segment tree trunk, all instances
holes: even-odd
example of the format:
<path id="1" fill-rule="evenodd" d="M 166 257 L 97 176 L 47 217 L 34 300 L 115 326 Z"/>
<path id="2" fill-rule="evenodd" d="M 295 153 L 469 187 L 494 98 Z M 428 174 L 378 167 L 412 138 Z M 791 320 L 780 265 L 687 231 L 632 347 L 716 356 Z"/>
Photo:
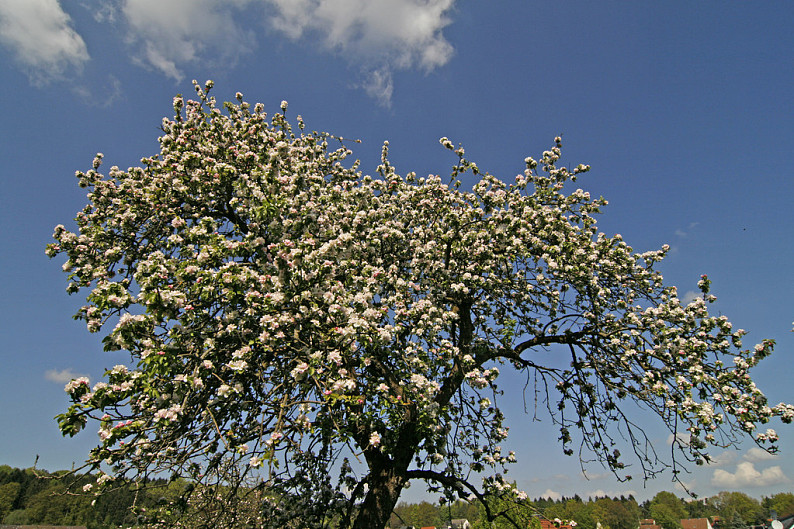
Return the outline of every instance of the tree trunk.
<path id="1" fill-rule="evenodd" d="M 382 529 L 386 527 L 406 481 L 404 468 L 401 472 L 395 468 L 395 464 L 390 460 L 384 458 L 383 464 L 371 469 L 368 481 L 368 491 L 355 519 L 352 529 Z"/>

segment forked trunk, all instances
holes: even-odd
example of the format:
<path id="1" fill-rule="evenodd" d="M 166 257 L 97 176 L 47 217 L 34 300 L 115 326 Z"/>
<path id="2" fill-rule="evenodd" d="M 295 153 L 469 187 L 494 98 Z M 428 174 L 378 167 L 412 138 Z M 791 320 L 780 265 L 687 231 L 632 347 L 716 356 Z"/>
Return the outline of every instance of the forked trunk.
<path id="1" fill-rule="evenodd" d="M 406 481 L 404 473 L 396 470 L 393 464 L 371 470 L 368 482 L 368 491 L 359 509 L 352 527 L 356 529 L 382 529 L 386 527 Z"/>

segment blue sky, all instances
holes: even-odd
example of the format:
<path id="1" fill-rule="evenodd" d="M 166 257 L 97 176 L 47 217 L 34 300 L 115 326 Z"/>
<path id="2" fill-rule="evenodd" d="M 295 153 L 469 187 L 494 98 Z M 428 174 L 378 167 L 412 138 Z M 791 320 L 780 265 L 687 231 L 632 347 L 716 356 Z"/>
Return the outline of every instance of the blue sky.
<path id="1" fill-rule="evenodd" d="M 0 3 L 0 68 L 4 96 L 0 99 L 0 244 L 0 333 L 0 463 L 27 468 L 39 454 L 39 467 L 55 470 L 81 461 L 96 439 L 90 431 L 73 439 L 62 439 L 52 418 L 68 406 L 63 386 L 71 376 L 86 375 L 97 381 L 104 369 L 126 360 L 122 353 L 102 353 L 98 338 L 70 318 L 82 301 L 66 295 L 62 264 L 43 255 L 54 225 L 69 222 L 86 201 L 72 174 L 89 168 L 95 152 L 104 152 L 106 166 L 127 167 L 156 152 L 160 118 L 171 114 L 171 98 L 177 93 L 192 94 L 191 79 L 214 79 L 217 99 L 230 101 L 236 91 L 274 111 L 282 99 L 314 129 L 362 140 L 355 150 L 365 172 L 374 173 L 383 140 L 390 140 L 392 160 L 400 172 L 447 174 L 452 161 L 437 141 L 443 135 L 466 147 L 468 157 L 492 173 L 509 180 L 522 170 L 525 156 L 538 156 L 561 133 L 565 163 L 592 165 L 580 186 L 611 201 L 598 223 L 607 234 L 619 233 L 638 250 L 673 247 L 661 270 L 682 294 L 695 290 L 699 275 L 708 272 L 719 300 L 715 308 L 750 333 L 745 342 L 774 338 L 778 351 L 757 368 L 755 378 L 772 402 L 794 401 L 792 378 L 794 299 L 794 168 L 794 109 L 791 95 L 794 84 L 794 4 L 788 1 L 618 2 L 509 0 L 6 0 Z M 582 477 L 577 460 L 561 455 L 550 422 L 534 422 L 521 412 L 521 379 L 505 377 L 505 403 L 512 428 L 509 443 L 521 462 L 508 474 L 533 497 L 633 493 L 641 500 L 674 488 L 669 474 L 649 483 L 618 483 L 597 466 L 589 467 L 589 481 Z M 771 458 L 748 445 L 719 454 L 718 462 L 684 477 L 698 495 L 738 489 L 757 497 L 794 488 L 794 427 L 777 424 L 783 455 Z M 405 493 L 405 499 L 425 498 L 418 484 Z M 667 436 L 650 428 L 663 452 Z"/>

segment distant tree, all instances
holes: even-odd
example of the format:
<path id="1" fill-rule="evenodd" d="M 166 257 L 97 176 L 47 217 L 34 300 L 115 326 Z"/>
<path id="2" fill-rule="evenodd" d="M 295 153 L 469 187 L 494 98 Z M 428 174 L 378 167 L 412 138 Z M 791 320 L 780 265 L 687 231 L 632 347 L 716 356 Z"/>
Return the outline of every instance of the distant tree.
<path id="1" fill-rule="evenodd" d="M 145 504 L 142 498 L 138 497 L 135 492 L 128 484 L 109 491 L 96 499 L 95 503 L 90 510 L 90 520 L 93 524 L 112 527 L 131 526 L 136 522 L 135 517 L 131 510 L 137 499 L 139 504 Z"/>
<path id="2" fill-rule="evenodd" d="M 14 470 L 15 469 L 7 465 L 0 465 L 0 485 L 7 483 L 11 480 L 11 476 Z"/>
<path id="3" fill-rule="evenodd" d="M 70 491 L 74 489 L 72 481 L 81 481 L 70 477 L 61 480 L 49 475 L 47 479 L 41 479 L 46 485 L 40 491 L 26 499 L 25 508 L 32 523 L 51 525 L 78 525 L 82 524 L 91 518 L 91 498 L 84 495 L 76 495 Z"/>
<path id="4" fill-rule="evenodd" d="M 566 499 L 548 506 L 539 511 L 547 519 L 572 520 L 576 522 L 576 529 L 595 529 L 597 520 L 594 518 L 593 505 L 593 501 L 584 502 L 577 494 L 572 498 Z"/>
<path id="5" fill-rule="evenodd" d="M 412 504 L 403 504 L 401 509 L 397 509 L 403 522 L 409 526 L 423 527 L 440 525 L 441 521 L 441 517 L 439 511 L 438 506 L 426 501 Z"/>
<path id="6" fill-rule="evenodd" d="M 501 368 L 524 370 L 536 384 L 529 389 L 557 426 L 565 454 L 591 454 L 622 479 L 629 479 L 622 452 L 630 453 L 639 476 L 648 478 L 670 465 L 708 461 L 708 445 L 729 446 L 748 433 L 764 446 L 775 446 L 776 432 L 757 428 L 776 416 L 792 421 L 794 405 L 770 406 L 748 371 L 773 350 L 772 340 L 742 350 L 743 330 L 734 330 L 726 317 L 709 315 L 709 279 L 700 279 L 701 296 L 686 304 L 654 268 L 668 249 L 638 253 L 621 239 L 598 231 L 596 216 L 607 202 L 571 185 L 589 166 L 562 167 L 560 138 L 509 185 L 480 169 L 445 137 L 440 142 L 458 156 L 450 178 L 397 174 L 384 149 L 378 178 L 361 175 L 356 164 L 344 165 L 349 149 L 328 147 L 333 136 L 293 129 L 281 112 L 268 120 L 260 104 L 252 108 L 240 96 L 222 112 L 206 85 L 195 102 L 174 98 L 175 118 L 163 120 L 159 154 L 126 171 L 113 167 L 103 176 L 99 154 L 90 171 L 76 175 L 90 202 L 76 217 L 77 232 L 57 225 L 48 256 L 65 255 L 69 293 L 85 290 L 87 303 L 77 314 L 92 332 L 104 332 L 105 349 L 130 351 L 133 367 L 116 366 L 92 387 L 85 378 L 72 381 L 66 388 L 74 404 L 57 419 L 64 435 L 75 435 L 91 420 L 98 422 L 100 442 L 87 459 L 90 470 L 112 469 L 112 475 L 97 478 L 106 486 L 111 476 L 136 479 L 175 474 L 196 483 L 196 492 L 238 490 L 256 476 L 287 517 L 315 508 L 317 528 L 333 523 L 363 529 L 384 527 L 407 482 L 419 480 L 453 498 L 493 494 L 527 498 L 501 477 L 516 457 L 500 448 L 507 434 L 495 384 Z M 665 462 L 625 410 L 633 403 L 655 414 L 674 436 L 673 459 Z M 215 512 L 232 520 L 242 494 L 217 494 L 230 500 Z M 361 473 L 345 460 L 354 454 L 361 460 Z"/>
<path id="7" fill-rule="evenodd" d="M 724 491 L 708 499 L 710 504 L 717 512 L 721 519 L 725 520 L 732 524 L 736 517 L 741 520 L 744 525 L 752 525 L 764 522 L 764 510 L 759 501 L 741 492 L 732 492 Z"/>
<path id="8" fill-rule="evenodd" d="M 658 525 L 662 526 L 663 529 L 681 529 L 680 520 L 687 518 L 687 511 L 684 502 L 672 493 L 663 491 L 656 494 L 650 503 L 649 508 L 650 517 L 654 519 Z"/>
<path id="9" fill-rule="evenodd" d="M 781 518 L 794 514 L 794 493 L 785 492 L 775 494 L 770 497 L 763 498 L 762 503 L 763 507 L 767 510 L 767 515 L 774 511 L 780 519 Z"/>
<path id="10" fill-rule="evenodd" d="M 721 523 L 721 529 L 748 529 L 748 524 L 741 516 L 737 511 L 726 511 L 726 515 L 720 517 Z"/>
<path id="11" fill-rule="evenodd" d="M 447 523 L 454 519 L 467 519 L 471 523 L 473 523 L 479 519 L 479 505 L 474 502 L 472 502 L 461 500 L 456 500 L 456 501 L 443 504 L 438 508 L 442 523 Z"/>
<path id="12" fill-rule="evenodd" d="M 704 518 L 718 515 L 716 509 L 709 503 L 707 499 L 698 499 L 684 503 L 688 514 L 687 518 Z"/>
<path id="13" fill-rule="evenodd" d="M 28 525 L 36 522 L 37 521 L 31 518 L 29 512 L 25 509 L 16 509 L 7 514 L 2 521 L 4 524 L 13 526 L 18 525 Z"/>
<path id="14" fill-rule="evenodd" d="M 393 508 L 389 522 L 389 527 L 396 528 L 407 524 L 403 515 L 407 510 L 409 503 L 401 501 Z"/>
<path id="15" fill-rule="evenodd" d="M 2 522 L 4 516 L 12 510 L 21 490 L 21 483 L 9 482 L 0 485 L 0 522 Z"/>
<path id="16" fill-rule="evenodd" d="M 602 526 L 612 529 L 637 529 L 639 522 L 639 509 L 632 507 L 637 507 L 635 502 L 627 500 L 621 501 L 608 498 L 599 498 L 593 502 L 593 518 L 597 521 L 601 522 Z"/>
<path id="17" fill-rule="evenodd" d="M 487 497 L 480 507 L 480 512 L 474 520 L 470 520 L 474 529 L 510 529 L 517 527 L 524 529 L 539 529 L 539 510 L 529 500 L 517 501 L 511 498 L 496 495 Z M 494 517 L 494 520 L 490 520 L 489 516 Z"/>
<path id="18" fill-rule="evenodd" d="M 628 497 L 624 499 L 621 496 L 621 502 L 624 507 L 628 512 L 632 519 L 638 520 L 636 524 L 638 527 L 639 521 L 642 517 L 642 511 L 636 499 L 633 495 L 629 495 Z"/>

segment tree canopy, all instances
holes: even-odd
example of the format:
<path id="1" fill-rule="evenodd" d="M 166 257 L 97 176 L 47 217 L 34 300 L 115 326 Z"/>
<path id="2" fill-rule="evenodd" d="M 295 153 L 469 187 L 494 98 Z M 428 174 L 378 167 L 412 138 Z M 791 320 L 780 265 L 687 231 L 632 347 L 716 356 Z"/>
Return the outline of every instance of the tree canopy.
<path id="1" fill-rule="evenodd" d="M 159 153 L 124 171 L 115 166 L 102 175 L 100 153 L 89 171 L 76 173 L 80 185 L 89 189 L 88 205 L 76 216 L 76 232 L 57 225 L 47 255 L 65 255 L 69 293 L 86 292 L 87 303 L 77 314 L 91 332 L 104 333 L 105 349 L 130 351 L 131 366 L 117 365 L 97 384 L 78 378 L 65 387 L 74 404 L 58 418 L 62 433 L 74 436 L 90 419 L 98 422 L 100 442 L 86 463 L 96 471 L 109 463 L 113 472 L 98 479 L 107 486 L 113 477 L 181 476 L 202 487 L 257 491 L 253 525 L 266 526 L 297 509 L 307 526 L 383 527 L 407 482 L 419 480 L 452 496 L 481 498 L 488 492 L 526 498 L 501 476 L 516 456 L 500 448 L 508 433 L 497 401 L 499 369 L 526 370 L 539 405 L 559 428 L 562 447 L 566 454 L 591 454 L 623 479 L 630 477 L 620 448 L 626 445 L 640 477 L 649 478 L 667 465 L 708 461 L 708 447 L 733 445 L 744 433 L 773 450 L 776 432 L 758 427 L 778 415 L 788 423 L 794 418 L 792 405 L 770 406 L 748 371 L 773 350 L 772 339 L 742 350 L 743 329 L 734 330 L 726 317 L 709 314 L 709 278 L 700 280 L 702 296 L 685 304 L 654 268 L 669 248 L 637 253 L 619 236 L 600 233 L 595 218 L 607 201 L 571 186 L 589 166 L 562 167 L 560 139 L 509 184 L 480 169 L 446 137 L 440 143 L 455 154 L 450 178 L 397 174 L 385 143 L 376 178 L 363 174 L 344 141 L 326 133 L 308 132 L 298 115 L 295 128 L 286 118 L 287 103 L 269 119 L 260 103 L 252 107 L 241 96 L 219 108 L 206 83 L 195 100 L 174 99 L 175 117 L 163 120 Z M 675 458 L 664 461 L 624 410 L 633 403 L 657 415 L 674 436 Z M 547 365 L 536 352 L 550 347 L 557 360 Z M 234 526 L 234 505 L 216 511 Z"/>

